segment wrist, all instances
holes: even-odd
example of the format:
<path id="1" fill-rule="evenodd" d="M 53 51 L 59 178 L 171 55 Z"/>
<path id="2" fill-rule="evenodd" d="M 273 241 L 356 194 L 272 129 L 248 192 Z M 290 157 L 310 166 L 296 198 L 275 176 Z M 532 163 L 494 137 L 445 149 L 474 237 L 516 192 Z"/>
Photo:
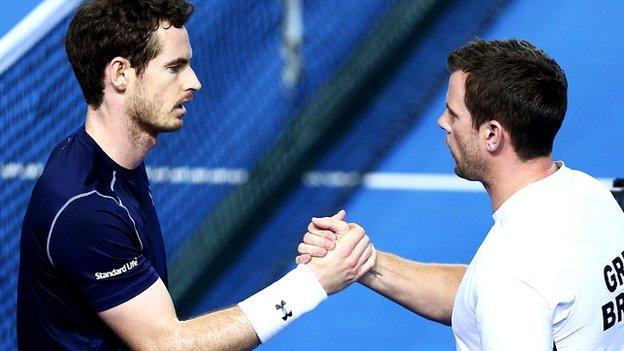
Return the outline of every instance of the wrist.
<path id="1" fill-rule="evenodd" d="M 372 267 L 359 278 L 358 282 L 364 285 L 369 287 L 373 285 L 376 281 L 382 278 L 382 274 L 379 270 L 379 262 L 382 257 L 383 253 L 376 250 L 374 246 L 371 244 L 374 253 L 373 254 L 375 257 L 375 261 Z"/>
<path id="2" fill-rule="evenodd" d="M 377 280 L 378 276 L 378 274 L 377 274 L 371 270 L 371 271 L 368 272 L 362 275 L 358 280 L 358 282 L 366 286 L 371 286 Z"/>
<path id="3" fill-rule="evenodd" d="M 310 268 L 305 265 L 298 265 L 296 268 L 266 288 L 239 303 L 238 305 L 250 322 L 262 343 L 266 342 L 270 338 L 302 315 L 312 310 L 321 302 L 327 298 L 326 292 Z"/>

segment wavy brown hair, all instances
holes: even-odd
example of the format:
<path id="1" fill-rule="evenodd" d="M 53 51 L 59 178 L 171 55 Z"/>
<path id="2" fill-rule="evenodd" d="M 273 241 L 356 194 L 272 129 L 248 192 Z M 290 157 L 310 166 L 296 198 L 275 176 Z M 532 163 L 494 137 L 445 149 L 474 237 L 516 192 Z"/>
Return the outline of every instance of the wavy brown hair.
<path id="1" fill-rule="evenodd" d="M 160 44 L 154 33 L 162 24 L 179 28 L 185 25 L 195 8 L 188 0 L 92 0 L 80 6 L 70 24 L 65 40 L 66 51 L 87 103 L 97 109 L 103 101 L 103 78 L 104 70 L 108 62 L 118 56 L 128 59 L 139 75 L 143 73 L 149 61 L 156 57 L 161 49 Z"/>

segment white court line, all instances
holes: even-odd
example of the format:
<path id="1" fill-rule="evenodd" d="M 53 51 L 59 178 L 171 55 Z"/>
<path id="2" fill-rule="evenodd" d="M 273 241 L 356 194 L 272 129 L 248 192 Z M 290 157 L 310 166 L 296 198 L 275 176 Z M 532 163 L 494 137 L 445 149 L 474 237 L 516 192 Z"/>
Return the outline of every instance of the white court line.
<path id="1" fill-rule="evenodd" d="M 215 168 L 189 167 L 178 167 L 174 168 L 166 167 L 145 167 L 151 183 L 166 183 L 193 184 L 230 184 L 232 185 L 244 183 L 248 177 L 247 171 L 243 169 Z"/>
<path id="2" fill-rule="evenodd" d="M 372 189 L 402 191 L 436 191 L 459 192 L 480 192 L 485 191 L 480 183 L 467 181 L 452 174 L 422 173 L 376 172 L 362 174 L 355 172 L 329 171 L 313 171 L 305 174 L 302 180 L 305 185 L 311 187 L 319 187 L 340 188 L 360 186 L 365 188 Z M 245 183 L 248 177 L 248 170 L 237 168 L 174 167 L 146 167 L 149 179 L 152 184 L 164 183 L 198 185 L 235 185 Z M 40 176 L 44 167 L 44 163 L 13 163 L 0 164 L 0 180 L 34 180 Z M 612 187 L 613 178 L 597 178 L 608 188 Z"/>
<path id="3" fill-rule="evenodd" d="M 352 187 L 360 185 L 366 188 L 390 190 L 415 191 L 457 191 L 480 192 L 484 190 L 481 184 L 477 182 L 471 182 L 460 178 L 455 175 L 446 174 L 424 173 L 401 173 L 379 172 L 366 173 L 362 175 L 356 172 L 349 172 L 332 171 L 328 172 L 310 172 L 304 175 L 304 185 L 315 187 Z"/>
<path id="4" fill-rule="evenodd" d="M 78 6 L 83 0 L 45 0 L 34 9 L 4 36 L 0 40 L 0 75 L 24 55 L 38 42 Z"/>
<path id="5" fill-rule="evenodd" d="M 193 184 L 213 184 L 217 185 L 238 184 L 243 184 L 247 179 L 248 173 L 245 169 L 222 168 L 184 167 L 145 167 L 151 183 Z M 44 163 L 13 163 L 0 164 L 0 179 L 7 180 L 35 180 L 41 175 L 44 168 Z"/>

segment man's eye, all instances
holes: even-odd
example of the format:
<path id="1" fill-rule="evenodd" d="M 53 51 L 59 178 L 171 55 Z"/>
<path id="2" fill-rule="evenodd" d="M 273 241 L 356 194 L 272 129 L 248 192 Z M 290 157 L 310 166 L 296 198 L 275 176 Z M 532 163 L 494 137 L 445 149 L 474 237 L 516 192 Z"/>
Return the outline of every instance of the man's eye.
<path id="1" fill-rule="evenodd" d="M 179 72 L 180 68 L 180 66 L 171 66 L 169 67 L 166 68 L 172 73 L 176 73 Z"/>

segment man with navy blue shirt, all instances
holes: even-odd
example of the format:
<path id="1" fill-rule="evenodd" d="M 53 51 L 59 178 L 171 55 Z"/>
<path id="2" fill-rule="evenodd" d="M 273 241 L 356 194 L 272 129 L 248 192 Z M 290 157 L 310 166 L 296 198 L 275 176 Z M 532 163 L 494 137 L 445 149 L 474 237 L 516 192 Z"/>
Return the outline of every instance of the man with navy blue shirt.
<path id="1" fill-rule="evenodd" d="M 235 306 L 185 321 L 178 320 L 167 287 L 167 267 L 162 235 L 143 162 L 148 151 L 155 146 L 159 133 L 178 130 L 183 126 L 184 106 L 202 86 L 190 65 L 192 52 L 185 24 L 194 8 L 187 0 L 94 0 L 81 6 L 71 23 L 66 38 L 67 53 L 88 105 L 85 125 L 65 139 L 52 151 L 43 173 L 34 188 L 24 220 L 21 239 L 17 325 L 19 349 L 28 350 L 59 349 L 69 350 L 180 349 L 238 350 L 251 348 L 266 340 L 331 294 L 341 290 L 367 272 L 375 262 L 375 252 L 361 227 L 352 224 L 326 257 L 298 267 L 268 287 Z"/>

